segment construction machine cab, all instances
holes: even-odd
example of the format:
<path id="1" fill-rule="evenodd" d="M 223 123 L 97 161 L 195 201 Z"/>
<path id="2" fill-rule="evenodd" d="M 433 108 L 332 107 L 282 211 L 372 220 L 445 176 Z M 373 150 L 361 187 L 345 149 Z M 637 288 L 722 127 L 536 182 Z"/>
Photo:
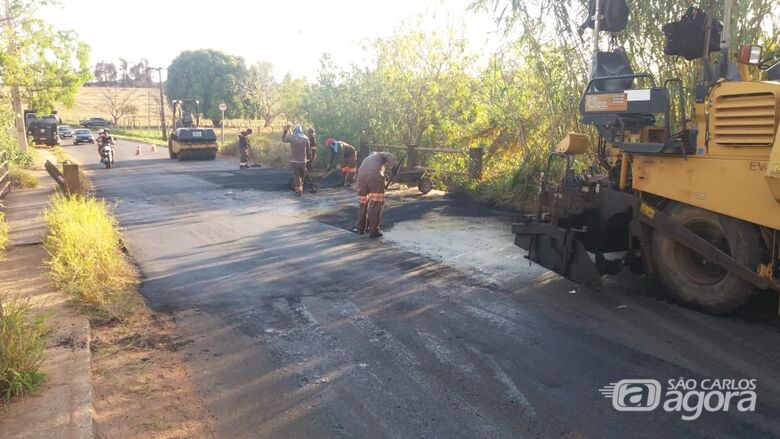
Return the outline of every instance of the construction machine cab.
<path id="1" fill-rule="evenodd" d="M 593 58 L 592 76 L 580 100 L 580 113 L 584 124 L 595 125 L 599 133 L 608 143 L 629 153 L 642 154 L 663 154 L 686 155 L 695 153 L 696 135 L 685 127 L 685 104 L 681 81 L 677 78 L 666 80 L 660 88 L 650 73 L 634 73 L 624 52 L 619 49 L 612 52 L 597 52 Z M 679 131 L 672 134 L 672 107 L 671 90 L 672 84 L 677 84 L 679 104 Z M 659 119 L 663 120 L 663 125 L 656 125 Z M 643 87 L 636 87 L 639 82 L 643 83 Z"/>
<path id="2" fill-rule="evenodd" d="M 180 99 L 172 101 L 174 125 L 174 128 L 199 128 L 200 122 L 199 101 L 194 99 Z"/>

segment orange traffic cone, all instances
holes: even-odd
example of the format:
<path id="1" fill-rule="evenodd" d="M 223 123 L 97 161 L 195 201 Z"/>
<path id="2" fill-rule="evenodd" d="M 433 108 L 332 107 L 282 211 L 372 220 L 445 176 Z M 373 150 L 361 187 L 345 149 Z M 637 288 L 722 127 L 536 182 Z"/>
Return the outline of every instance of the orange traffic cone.
<path id="1" fill-rule="evenodd" d="M 152 143 L 154 144 L 151 144 L 151 152 L 156 152 L 156 144 Z"/>
<path id="2" fill-rule="evenodd" d="M 141 150 L 140 145 L 141 144 L 137 145 L 137 147 L 135 155 L 139 155 L 138 156 L 142 155 L 142 151 Z"/>

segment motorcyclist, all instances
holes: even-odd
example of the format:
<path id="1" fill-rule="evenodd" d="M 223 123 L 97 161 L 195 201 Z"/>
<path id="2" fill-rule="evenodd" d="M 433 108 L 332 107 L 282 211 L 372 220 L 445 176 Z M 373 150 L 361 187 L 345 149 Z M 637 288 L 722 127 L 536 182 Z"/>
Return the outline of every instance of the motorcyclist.
<path id="1" fill-rule="evenodd" d="M 114 138 L 108 134 L 110 134 L 110 129 L 102 129 L 98 131 L 98 137 L 97 141 L 99 157 L 100 157 L 102 161 L 103 153 L 103 148 L 108 145 L 114 145 L 115 143 Z M 111 159 L 113 164 L 114 161 L 113 156 Z"/>

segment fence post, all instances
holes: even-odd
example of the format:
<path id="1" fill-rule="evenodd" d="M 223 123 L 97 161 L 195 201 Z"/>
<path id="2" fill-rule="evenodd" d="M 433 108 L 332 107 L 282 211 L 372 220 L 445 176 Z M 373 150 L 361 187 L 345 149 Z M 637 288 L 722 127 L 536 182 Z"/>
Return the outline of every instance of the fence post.
<path id="1" fill-rule="evenodd" d="M 469 170 L 468 168 L 469 179 L 478 180 L 482 178 L 483 158 L 484 151 L 483 147 L 473 147 L 469 149 Z"/>
<path id="2" fill-rule="evenodd" d="M 416 168 L 418 165 L 418 154 L 416 149 L 416 145 L 407 145 L 407 166 L 410 168 Z"/>
<path id="3" fill-rule="evenodd" d="M 65 186 L 66 190 L 69 195 L 80 194 L 81 192 L 81 185 L 79 169 L 79 165 L 70 163 L 64 163 L 63 166 L 63 173 L 65 180 Z"/>
<path id="4" fill-rule="evenodd" d="M 364 140 L 361 142 L 359 146 L 358 159 L 358 167 L 361 165 L 363 160 L 369 155 L 369 151 L 368 142 Z"/>

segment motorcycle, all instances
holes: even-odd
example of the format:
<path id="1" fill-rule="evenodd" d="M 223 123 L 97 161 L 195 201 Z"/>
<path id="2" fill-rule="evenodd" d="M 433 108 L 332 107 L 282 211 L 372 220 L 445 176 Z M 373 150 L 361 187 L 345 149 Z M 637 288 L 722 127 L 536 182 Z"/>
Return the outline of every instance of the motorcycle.
<path id="1" fill-rule="evenodd" d="M 114 146 L 113 142 L 108 142 L 103 145 L 101 149 L 101 163 L 104 163 L 107 169 L 113 168 L 114 160 Z"/>

